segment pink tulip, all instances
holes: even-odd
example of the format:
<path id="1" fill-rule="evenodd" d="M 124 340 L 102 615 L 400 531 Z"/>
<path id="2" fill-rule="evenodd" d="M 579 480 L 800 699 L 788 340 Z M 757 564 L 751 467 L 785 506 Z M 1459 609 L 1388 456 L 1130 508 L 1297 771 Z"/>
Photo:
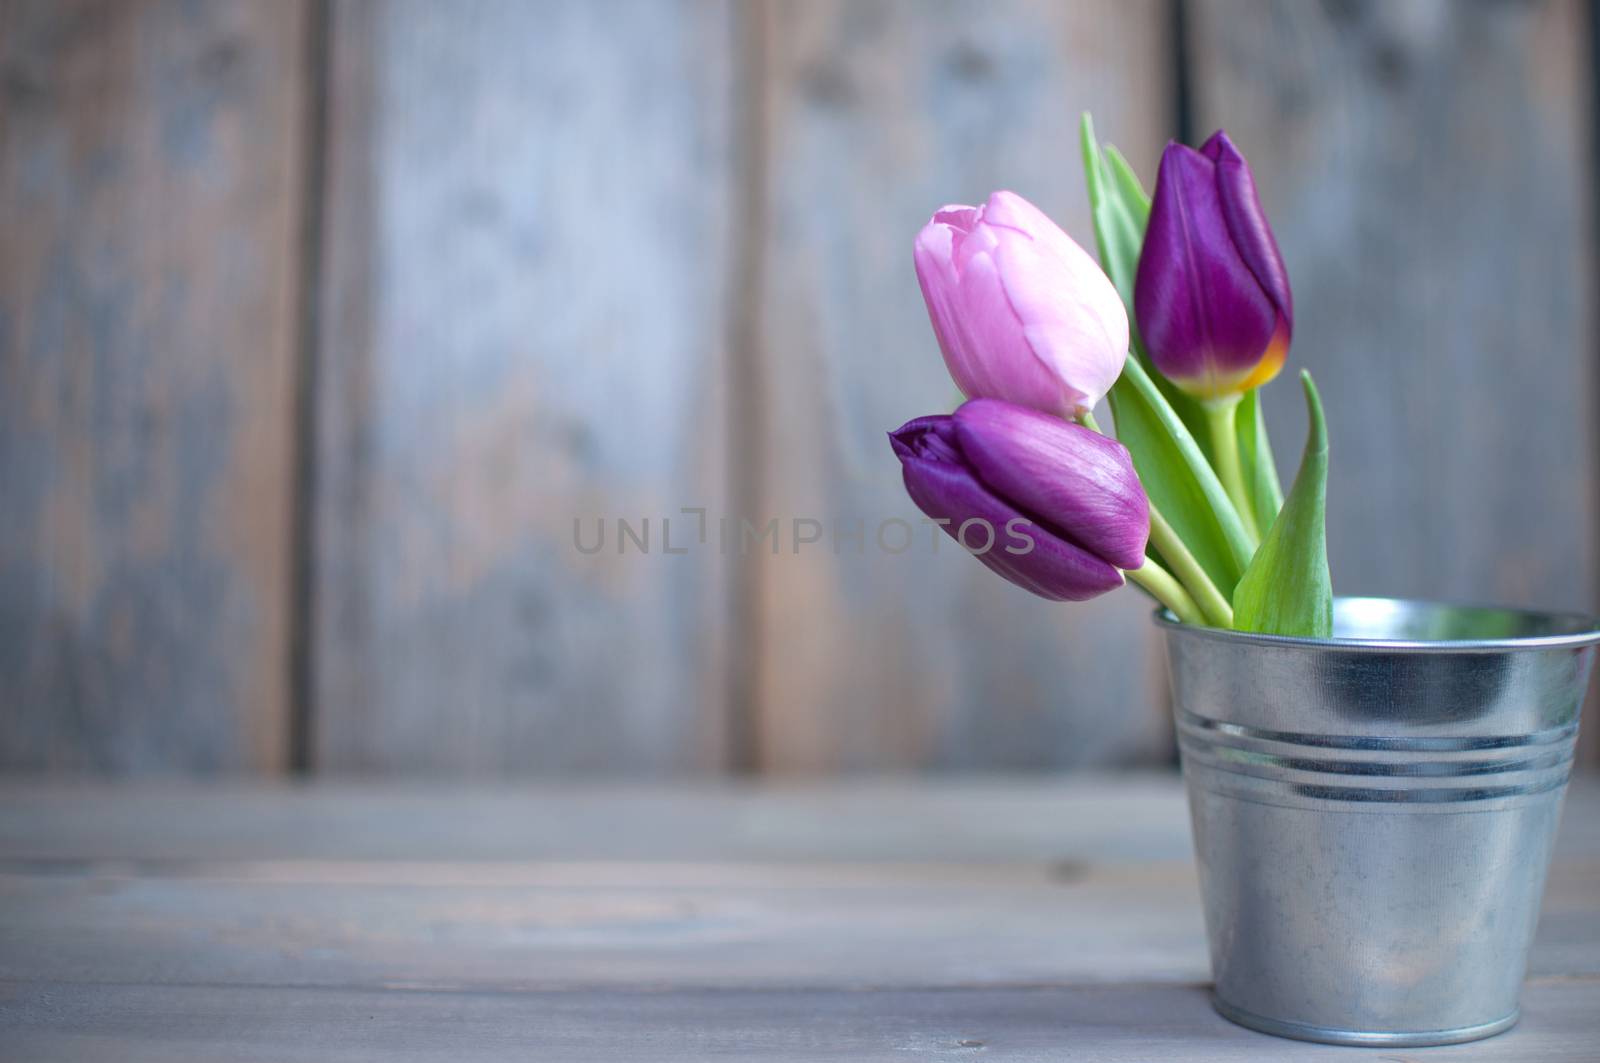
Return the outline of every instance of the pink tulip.
<path id="1" fill-rule="evenodd" d="M 1128 350 L 1129 325 L 1121 298 L 1095 260 L 1037 208 L 1013 192 L 999 191 L 980 207 L 954 205 L 940 209 L 918 235 L 914 250 L 915 267 L 937 339 L 951 375 L 967 398 L 996 398 L 1065 417 L 1096 406 L 1119 376 Z"/>

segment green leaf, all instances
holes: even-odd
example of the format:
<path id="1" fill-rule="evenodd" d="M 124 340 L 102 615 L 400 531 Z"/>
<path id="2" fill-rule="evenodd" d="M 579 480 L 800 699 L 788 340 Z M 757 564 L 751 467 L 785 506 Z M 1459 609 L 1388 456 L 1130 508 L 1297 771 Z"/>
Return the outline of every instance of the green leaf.
<path id="1" fill-rule="evenodd" d="M 1236 629 L 1271 634 L 1327 638 L 1332 634 L 1332 589 L 1326 551 L 1325 512 L 1328 442 L 1320 399 L 1309 372 L 1302 372 L 1309 419 L 1308 436 L 1300 467 L 1285 504 L 1233 594 Z"/>
<path id="2" fill-rule="evenodd" d="M 1223 595 L 1230 595 L 1250 560 L 1252 548 L 1236 510 L 1189 430 L 1171 409 L 1137 359 L 1130 357 L 1109 396 L 1118 440 L 1128 448 L 1145 491 Z"/>
<path id="3" fill-rule="evenodd" d="M 1103 268 L 1120 295 L 1132 321 L 1134 285 L 1138 260 L 1149 210 L 1149 200 L 1124 160 L 1125 175 L 1119 177 L 1102 155 L 1095 139 L 1091 116 L 1086 111 L 1081 118 L 1080 135 L 1087 186 L 1099 257 Z"/>
<path id="4" fill-rule="evenodd" d="M 1155 371 L 1135 334 L 1133 354 L 1109 396 L 1118 439 L 1129 448 L 1144 489 L 1223 594 L 1229 596 L 1251 557 L 1251 546 L 1237 512 L 1220 483 L 1192 426 L 1203 423 L 1198 404 L 1179 393 Z M 1081 124 L 1081 143 L 1097 246 L 1102 266 L 1122 297 L 1132 322 L 1134 281 L 1150 202 L 1126 161 L 1112 148 L 1102 155 L 1087 112 Z M 1178 409 L 1180 402 L 1192 411 L 1193 421 Z"/>
<path id="5" fill-rule="evenodd" d="M 1258 388 L 1244 394 L 1236 413 L 1235 426 L 1245 487 L 1257 528 L 1264 531 L 1270 528 L 1282 506 L 1283 495 L 1267 433 Z"/>
<path id="6" fill-rule="evenodd" d="M 1136 222 L 1141 236 L 1146 228 L 1151 207 L 1151 201 L 1132 167 L 1115 146 L 1107 144 L 1104 149 L 1104 158 L 1115 184 L 1118 195 Z M 1089 132 L 1092 138 L 1092 124 Z"/>

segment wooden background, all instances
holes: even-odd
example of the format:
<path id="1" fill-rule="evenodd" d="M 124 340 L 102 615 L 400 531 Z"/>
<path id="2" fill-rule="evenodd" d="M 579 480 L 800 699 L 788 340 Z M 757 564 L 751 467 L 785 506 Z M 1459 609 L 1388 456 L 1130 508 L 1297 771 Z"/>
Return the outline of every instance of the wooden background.
<path id="1" fill-rule="evenodd" d="M 1330 547 L 1337 589 L 1588 608 L 1598 605 L 1593 15 L 1581 2 L 1186 0 L 964 3 L 917 0 L 138 0 L 0 0 L 0 768 L 104 773 L 648 774 L 1050 767 L 1159 761 L 1168 756 L 1163 677 L 1144 602 L 1130 591 L 1071 609 L 1034 601 L 950 548 L 892 556 L 789 542 L 795 516 L 842 528 L 916 517 L 882 433 L 952 401 L 910 269 L 910 238 L 934 207 L 1014 187 L 1090 242 L 1074 127 L 1085 107 L 1149 180 L 1162 143 L 1225 125 L 1252 161 L 1296 287 L 1295 363 L 1318 375 L 1333 434 Z M 785 521 L 780 553 L 718 551 L 715 518 Z M 1304 423 L 1292 384 L 1271 388 L 1268 414 L 1288 475 Z M 707 508 L 710 543 L 662 553 L 660 519 L 692 543 L 686 507 Z M 652 553 L 616 554 L 615 518 L 652 518 Z M 607 518 L 613 540 L 592 556 L 574 548 L 572 523 Z"/>

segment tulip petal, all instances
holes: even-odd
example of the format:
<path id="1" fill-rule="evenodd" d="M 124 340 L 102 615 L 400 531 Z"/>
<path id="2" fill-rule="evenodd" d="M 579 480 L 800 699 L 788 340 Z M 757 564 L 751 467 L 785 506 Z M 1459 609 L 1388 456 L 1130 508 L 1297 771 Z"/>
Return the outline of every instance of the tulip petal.
<path id="1" fill-rule="evenodd" d="M 1065 401 L 1051 412 L 1067 415 L 1095 406 L 1115 382 L 1130 342 L 1127 314 L 1113 285 L 1093 259 L 1036 208 L 1012 193 L 996 192 L 985 209 L 985 223 L 995 235 L 994 254 L 1003 288 L 1032 352 L 1061 384 Z M 1005 398 L 1003 393 L 985 392 L 979 394 Z M 1119 352 L 1109 359 L 1106 352 Z"/>
<path id="2" fill-rule="evenodd" d="M 977 208 L 969 205 L 953 204 L 941 208 L 935 212 L 932 221 L 964 233 L 970 231 L 978 221 L 981 211 Z"/>
<path id="3" fill-rule="evenodd" d="M 1090 256 L 1033 205 L 1011 192 L 997 192 L 981 207 L 950 205 L 940 209 L 920 233 L 913 249 L 918 278 L 946 364 L 965 396 L 1001 398 L 1066 416 L 1099 403 L 1120 372 L 1127 351 L 1129 330 L 1126 312 L 1112 285 Z"/>
<path id="4" fill-rule="evenodd" d="M 960 389 L 966 394 L 973 371 L 968 365 L 966 348 L 951 341 L 959 327 L 959 315 L 954 301 L 960 282 L 954 266 L 954 232 L 949 225 L 930 223 L 920 231 L 914 245 L 913 256 L 915 270 L 934 332 L 948 369 Z M 936 219 L 948 212 L 950 207 L 936 215 Z"/>
<path id="5" fill-rule="evenodd" d="M 1137 267 L 1152 203 L 1130 164 L 1112 144 L 1102 148 L 1095 139 L 1091 115 L 1083 113 L 1080 130 L 1085 173 L 1100 262 L 1119 293 L 1130 318 L 1132 358 L 1140 363 L 1168 405 L 1194 436 L 1209 461 L 1207 422 L 1199 401 L 1158 372 L 1137 330 L 1135 307 L 1135 284 Z M 1113 411 L 1128 388 L 1119 381 L 1108 395 Z M 1126 439 L 1120 422 L 1116 434 L 1136 452 L 1140 449 L 1133 440 Z"/>
<path id="6" fill-rule="evenodd" d="M 1119 569 L 1055 533 L 987 488 L 961 457 L 953 417 L 943 415 L 914 419 L 891 434 L 891 442 L 902 463 L 905 486 L 914 503 L 929 517 L 945 520 L 944 530 L 998 574 L 1035 594 L 1053 600 L 1085 601 L 1122 585 L 1123 577 Z M 970 527 L 966 542 L 962 542 L 961 525 L 974 520 L 986 523 L 987 529 Z"/>
<path id="7" fill-rule="evenodd" d="M 989 488 L 1018 507 L 1042 519 L 1063 536 L 1121 568 L 1136 568 L 1142 565 L 1149 533 L 1149 505 L 1125 446 L 1092 430 L 999 400 L 978 399 L 964 404 L 954 415 L 961 453 Z"/>
<path id="8" fill-rule="evenodd" d="M 1240 520 L 1189 425 L 1202 423 L 1196 402 L 1153 371 L 1146 352 L 1129 360 L 1109 395 L 1118 440 L 1128 447 L 1151 505 L 1157 506 L 1222 593 L 1230 594 L 1253 551 Z M 1115 182 L 1085 114 L 1082 125 L 1083 156 L 1096 230 L 1105 268 L 1119 289 L 1129 293 L 1130 308 L 1144 227 L 1140 220 L 1149 218 L 1150 202 L 1130 173 Z"/>
<path id="9" fill-rule="evenodd" d="M 1293 305 L 1287 271 L 1273 233 L 1260 204 L 1253 176 L 1247 162 L 1223 130 L 1218 129 L 1199 151 L 1215 163 L 1218 195 L 1227 229 L 1236 249 L 1266 295 L 1278 312 L 1285 351 L 1292 331 Z"/>
<path id="10" fill-rule="evenodd" d="M 1141 335 L 1154 362 L 1164 375 L 1195 395 L 1210 397 L 1231 393 L 1256 368 L 1276 331 L 1277 311 L 1234 246 L 1223 215 L 1215 178 L 1216 164 L 1196 151 L 1174 142 L 1164 151 L 1135 285 L 1135 302 Z"/>
<path id="11" fill-rule="evenodd" d="M 1055 601 L 1086 601 L 1121 586 L 1124 578 L 1116 567 L 1061 537 L 989 493 L 973 487 L 973 481 L 947 466 L 913 461 L 904 465 L 903 474 L 907 492 L 921 511 L 931 517 L 945 519 L 944 532 L 970 550 L 977 551 L 988 542 L 988 530 L 962 531 L 966 521 L 979 520 L 995 533 L 993 545 L 973 554 L 995 573 L 1037 595 Z M 1023 549 L 1016 536 L 1026 540 L 1027 553 L 1009 554 L 1006 548 Z"/>
<path id="12" fill-rule="evenodd" d="M 1062 403 L 1062 382 L 1050 365 L 1038 358 L 1030 347 L 1022 324 L 1005 293 L 993 255 L 996 244 L 994 232 L 982 224 L 966 230 L 931 222 L 918 237 L 913 256 L 918 276 L 945 362 L 956 384 L 966 396 L 1003 395 L 1031 406 L 1056 410 Z M 940 217 L 976 208 L 944 208 Z"/>
<path id="13" fill-rule="evenodd" d="M 1070 241 L 1054 222 L 1036 206 L 1019 194 L 1005 189 L 991 193 L 982 210 L 983 220 L 989 224 L 1006 227 L 1027 235 L 1039 235 L 1041 239 L 1047 238 L 1051 230 L 1060 233 L 1062 239 Z"/>

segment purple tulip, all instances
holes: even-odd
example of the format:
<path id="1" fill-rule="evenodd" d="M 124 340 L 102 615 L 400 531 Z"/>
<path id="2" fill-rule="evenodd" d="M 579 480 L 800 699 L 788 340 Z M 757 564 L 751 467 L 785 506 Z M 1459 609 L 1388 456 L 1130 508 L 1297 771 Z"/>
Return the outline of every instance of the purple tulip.
<path id="1" fill-rule="evenodd" d="M 914 249 L 915 268 L 947 369 L 968 398 L 992 397 L 1068 417 L 1097 405 L 1119 376 L 1128 350 L 1129 330 L 1126 312 L 1114 287 L 1094 259 L 1038 209 L 1015 193 L 1000 191 L 980 207 L 954 205 L 940 209 L 918 235 Z"/>
<path id="2" fill-rule="evenodd" d="M 1135 283 L 1135 311 L 1140 334 L 1158 370 L 1185 391 L 1204 400 L 1240 394 L 1271 380 L 1284 365 L 1292 330 L 1292 298 L 1285 266 L 1258 199 L 1249 165 L 1221 129 L 1197 151 L 1174 142 L 1164 149 Z"/>
<path id="3" fill-rule="evenodd" d="M 910 497 L 927 516 L 943 522 L 944 530 L 1002 577 L 1046 599 L 1081 601 L 1100 595 L 1123 584 L 1121 570 L 1142 566 L 1149 529 L 1149 506 L 1127 450 L 1120 443 L 1077 425 L 1002 400 L 978 399 L 967 402 L 953 414 L 916 418 L 889 435 Z"/>

